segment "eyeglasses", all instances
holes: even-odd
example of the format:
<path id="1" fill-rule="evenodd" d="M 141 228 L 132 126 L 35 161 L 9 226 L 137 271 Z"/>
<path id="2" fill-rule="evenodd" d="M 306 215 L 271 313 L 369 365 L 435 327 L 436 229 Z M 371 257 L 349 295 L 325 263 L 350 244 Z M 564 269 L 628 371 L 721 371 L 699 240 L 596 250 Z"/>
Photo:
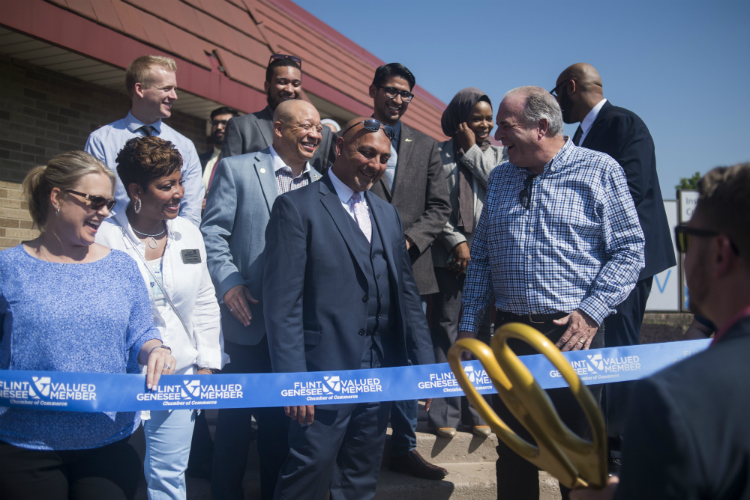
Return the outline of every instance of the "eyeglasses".
<path id="1" fill-rule="evenodd" d="M 228 122 L 228 120 L 211 120 L 211 123 L 212 127 L 218 127 L 216 126 L 222 125 L 226 126 Z"/>
<path id="2" fill-rule="evenodd" d="M 391 99 L 395 99 L 399 94 L 401 97 L 403 102 L 407 103 L 411 101 L 414 96 L 414 94 L 410 92 L 405 90 L 401 91 L 394 87 L 390 87 L 378 86 L 376 87 L 384 90 L 386 96 Z"/>
<path id="3" fill-rule="evenodd" d="M 557 98 L 558 96 L 557 92 L 559 88 L 569 82 L 569 80 L 565 80 L 559 84 L 549 92 L 553 97 Z"/>
<path id="4" fill-rule="evenodd" d="M 274 54 L 270 56 L 269 63 L 268 62 L 269 66 L 274 60 L 278 60 L 289 59 L 296 63 L 299 67 L 301 69 L 302 62 L 301 59 L 295 56 L 282 54 Z"/>
<path id="5" fill-rule="evenodd" d="M 714 231 L 688 227 L 688 226 L 681 225 L 675 227 L 675 242 L 678 252 L 682 253 L 686 253 L 688 250 L 690 242 L 690 236 L 703 237 L 713 237 L 720 236 L 722 233 Z M 738 255 L 740 254 L 738 247 L 729 239 L 732 250 Z"/>
<path id="6" fill-rule="evenodd" d="M 524 209 L 529 209 L 530 205 L 534 175 L 528 175 L 524 182 L 524 188 L 519 194 L 519 202 Z"/>
<path id="7" fill-rule="evenodd" d="M 388 140 L 393 140 L 395 136 L 395 132 L 392 126 L 384 124 L 374 118 L 361 121 L 354 124 L 341 133 L 341 137 L 345 136 L 346 133 L 357 125 L 362 124 L 365 129 L 371 131 L 376 132 L 382 128 L 384 133 L 390 139 Z"/>
<path id="8" fill-rule="evenodd" d="M 99 196 L 86 194 L 82 193 L 72 190 L 66 190 L 64 191 L 81 197 L 89 201 L 89 207 L 93 210 L 97 211 L 106 206 L 109 211 L 113 209 L 116 204 L 116 199 L 109 199 Z"/>

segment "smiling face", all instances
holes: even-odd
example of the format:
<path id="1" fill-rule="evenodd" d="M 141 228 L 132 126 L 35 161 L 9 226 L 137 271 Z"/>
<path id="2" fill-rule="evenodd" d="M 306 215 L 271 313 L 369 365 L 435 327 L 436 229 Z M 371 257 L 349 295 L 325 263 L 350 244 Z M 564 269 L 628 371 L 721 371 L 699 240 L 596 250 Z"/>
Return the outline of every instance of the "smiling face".
<path id="1" fill-rule="evenodd" d="M 152 66 L 149 71 L 149 76 L 148 80 L 150 83 L 147 87 L 141 83 L 136 83 L 135 86 L 134 107 L 137 107 L 136 115 L 144 124 L 152 124 L 160 119 L 169 118 L 171 115 L 171 110 L 173 103 L 177 100 L 176 89 L 176 73 L 160 66 Z"/>
<path id="2" fill-rule="evenodd" d="M 338 156 L 332 168 L 335 174 L 343 183 L 356 192 L 361 192 L 369 190 L 373 184 L 379 181 L 385 172 L 390 153 L 390 141 L 382 130 L 374 132 L 365 130 L 360 124 L 347 133 L 345 138 L 339 136 L 336 146 Z"/>
<path id="3" fill-rule="evenodd" d="M 283 101 L 295 99 L 299 99 L 301 88 L 301 71 L 297 68 L 290 66 L 278 66 L 273 69 L 273 76 L 270 82 L 264 82 L 264 88 L 266 92 L 268 105 L 273 111 Z"/>
<path id="4" fill-rule="evenodd" d="M 322 139 L 322 127 L 320 117 L 316 109 L 304 101 L 294 102 L 294 108 L 285 116 L 283 121 L 275 121 L 274 126 L 274 148 L 287 164 L 298 163 L 304 163 L 310 161 Z M 290 106 L 292 103 L 283 105 Z"/>
<path id="5" fill-rule="evenodd" d="M 485 101 L 479 101 L 474 107 L 466 122 L 468 127 L 474 132 L 476 143 L 481 144 L 489 138 L 490 131 L 494 127 L 493 112 L 491 105 Z"/>
<path id="6" fill-rule="evenodd" d="M 411 92 L 408 81 L 402 77 L 398 76 L 391 76 L 380 86 L 371 85 L 369 89 L 369 94 L 373 99 L 374 118 L 384 123 L 391 125 L 395 125 L 408 108 L 409 102 L 404 102 L 400 94 L 396 94 L 396 98 L 391 98 L 386 95 L 384 87 L 393 87 L 400 91 L 404 91 Z"/>
<path id="7" fill-rule="evenodd" d="M 54 212 L 59 207 L 59 214 L 48 216 L 48 228 L 52 230 L 56 236 L 69 245 L 78 247 L 90 245 L 94 243 L 95 236 L 102 221 L 109 216 L 109 210 L 104 206 L 98 210 L 91 209 L 90 203 L 86 198 L 70 193 L 63 192 L 56 188 L 50 194 L 51 208 Z M 107 175 L 100 173 L 93 173 L 83 176 L 72 190 L 81 193 L 111 199 L 114 194 L 114 186 L 112 181 Z"/>
<path id="8" fill-rule="evenodd" d="M 185 190 L 183 184 L 181 170 L 177 169 L 172 174 L 158 178 L 150 182 L 145 191 L 139 189 L 139 197 L 142 203 L 139 217 L 153 221 L 173 219 L 178 216 L 180 202 L 184 195 Z"/>
<path id="9" fill-rule="evenodd" d="M 499 107 L 497 117 L 498 128 L 495 135 L 496 139 L 502 142 L 506 148 L 510 162 L 522 168 L 529 168 L 536 167 L 539 162 L 539 140 L 543 135 L 536 124 L 526 124 L 523 115 L 526 96 L 514 94 L 503 99 Z"/>

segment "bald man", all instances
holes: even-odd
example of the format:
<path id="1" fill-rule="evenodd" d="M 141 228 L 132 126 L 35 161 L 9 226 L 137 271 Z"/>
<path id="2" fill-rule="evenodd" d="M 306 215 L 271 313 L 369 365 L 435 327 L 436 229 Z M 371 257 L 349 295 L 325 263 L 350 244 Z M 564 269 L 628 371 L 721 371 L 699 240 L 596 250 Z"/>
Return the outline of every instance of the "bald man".
<path id="1" fill-rule="evenodd" d="M 645 267 L 641 272 L 636 286 L 625 301 L 616 308 L 616 314 L 609 316 L 604 323 L 606 348 L 639 344 L 639 333 L 654 275 L 677 265 L 657 174 L 654 143 L 646 125 L 636 114 L 626 109 L 614 106 L 603 97 L 602 79 L 594 67 L 583 62 L 567 67 L 560 75 L 552 92 L 560 105 L 565 123 L 581 123 L 573 139 L 576 145 L 608 154 L 620 164 L 625 172 L 629 188 L 645 238 Z M 618 472 L 622 434 L 633 383 L 624 382 L 606 385 L 603 395 L 602 407 L 607 418 L 610 447 L 610 472 Z"/>
<path id="2" fill-rule="evenodd" d="M 321 181 L 276 199 L 266 233 L 266 252 L 263 283 L 264 315 L 274 373 L 348 370 L 434 363 L 431 339 L 412 270 L 398 209 L 368 191 L 384 175 L 391 150 L 390 129 L 373 118 L 360 117 L 349 122 L 336 143 L 336 161 Z M 308 405 L 284 408 L 292 420 L 288 433 L 290 450 L 280 474 L 275 500 L 325 500 L 330 492 L 330 499 L 368 500 L 374 498 L 382 457 L 391 403 L 357 403 L 356 399 L 336 398 L 333 405 L 315 405 L 317 398 L 311 397 Z M 363 392 L 380 392 L 376 382 L 364 384 Z M 334 398 L 341 391 L 331 385 Z"/>
<path id="3" fill-rule="evenodd" d="M 322 175 L 310 166 L 310 161 L 321 141 L 322 126 L 319 114 L 310 103 L 300 100 L 288 100 L 279 104 L 274 111 L 272 145 L 262 151 L 222 159 L 218 165 L 208 197 L 201 227 L 207 251 L 207 264 L 218 296 L 221 300 L 221 318 L 226 351 L 231 359 L 223 373 L 263 373 L 272 372 L 263 314 L 264 300 L 262 286 L 266 228 L 275 200 L 282 194 L 308 185 L 319 179 Z M 261 498 L 267 500 L 272 498 L 277 476 L 288 451 L 286 437 L 289 421 L 280 408 L 228 409 L 219 411 L 212 471 L 212 492 L 214 500 L 244 499 L 242 486 L 251 435 L 251 415 L 258 423 L 258 452 L 260 456 Z"/>

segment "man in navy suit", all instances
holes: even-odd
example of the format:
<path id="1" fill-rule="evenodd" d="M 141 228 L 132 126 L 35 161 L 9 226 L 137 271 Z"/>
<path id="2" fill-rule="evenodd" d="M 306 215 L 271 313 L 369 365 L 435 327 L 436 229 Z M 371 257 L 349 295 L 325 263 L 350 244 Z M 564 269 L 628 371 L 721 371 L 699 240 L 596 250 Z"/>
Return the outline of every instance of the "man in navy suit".
<path id="1" fill-rule="evenodd" d="M 627 422 L 621 478 L 613 477 L 605 490 L 579 490 L 571 493 L 571 500 L 623 500 L 750 499 L 750 437 L 747 420 L 750 409 L 748 394 L 750 339 L 750 231 L 750 162 L 732 167 L 719 167 L 706 174 L 700 182 L 700 196 L 695 212 L 687 226 L 678 228 L 678 247 L 685 252 L 685 274 L 690 292 L 690 310 L 696 314 L 708 319 L 718 327 L 714 340 L 707 350 L 666 369 L 636 385 L 631 412 Z"/>
<path id="2" fill-rule="evenodd" d="M 429 331 L 412 271 L 400 217 L 395 207 L 367 191 L 383 176 L 390 153 L 389 129 L 375 119 L 361 117 L 350 121 L 336 144 L 337 156 L 332 168 L 319 182 L 277 198 L 267 227 L 263 285 L 265 322 L 274 373 L 356 369 L 434 363 Z M 326 499 L 330 489 L 330 499 L 370 500 L 375 494 L 386 434 L 390 402 L 284 408 L 292 420 L 288 433 L 290 450 L 279 477 L 274 499 Z"/>
<path id="3" fill-rule="evenodd" d="M 608 154 L 618 162 L 624 170 L 645 238 L 645 266 L 633 291 L 616 309 L 617 313 L 604 321 L 605 347 L 638 345 L 641 326 L 654 275 L 676 265 L 670 232 L 657 174 L 654 142 L 646 125 L 636 114 L 626 109 L 614 106 L 603 97 L 603 88 L 600 76 L 593 66 L 578 62 L 560 73 L 552 93 L 561 105 L 564 123 L 581 123 L 572 140 L 576 145 Z M 619 455 L 624 424 L 629 408 L 629 401 L 634 382 L 623 382 L 604 386 L 602 407 L 606 415 L 611 456 L 610 471 L 615 473 L 619 467 Z"/>

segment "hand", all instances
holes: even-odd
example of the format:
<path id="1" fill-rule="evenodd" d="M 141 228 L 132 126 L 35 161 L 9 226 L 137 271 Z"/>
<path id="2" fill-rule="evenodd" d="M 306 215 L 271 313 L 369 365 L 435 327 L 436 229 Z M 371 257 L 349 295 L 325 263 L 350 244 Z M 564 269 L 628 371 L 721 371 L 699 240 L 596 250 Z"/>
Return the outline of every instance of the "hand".
<path id="1" fill-rule="evenodd" d="M 457 341 L 465 338 L 474 339 L 476 338 L 476 333 L 471 332 L 467 331 L 460 331 L 457 337 Z M 461 354 L 461 361 L 470 361 L 473 357 L 470 351 L 465 350 Z"/>
<path id="2" fill-rule="evenodd" d="M 457 138 L 464 152 L 468 152 L 471 147 L 476 144 L 476 137 L 474 133 L 468 126 L 466 122 L 462 122 L 459 126 L 457 133 Z"/>
<path id="3" fill-rule="evenodd" d="M 433 403 L 433 398 L 430 398 L 425 400 L 425 411 L 429 411 L 431 407 L 432 401 Z"/>
<path id="4" fill-rule="evenodd" d="M 314 421 L 314 405 L 308 405 L 306 406 L 285 406 L 284 408 L 286 416 L 290 417 L 293 421 L 297 421 L 301 425 L 311 425 Z"/>
<path id="5" fill-rule="evenodd" d="M 146 383 L 149 390 L 156 387 L 160 379 L 161 375 L 169 375 L 174 373 L 176 365 L 176 360 L 168 349 L 161 348 L 157 348 L 152 351 L 148 358 L 147 367 L 147 376 Z"/>
<path id="6" fill-rule="evenodd" d="M 556 344 L 557 347 L 562 351 L 588 350 L 594 337 L 598 330 L 598 324 L 589 316 L 584 312 L 578 309 L 570 314 L 552 322 L 560 326 L 568 324 L 568 328 Z"/>
<path id="7" fill-rule="evenodd" d="M 405 238 L 406 246 L 407 251 L 409 251 L 410 247 L 411 247 L 411 243 L 409 237 Z"/>
<path id="8" fill-rule="evenodd" d="M 469 262 L 471 259 L 469 247 L 467 242 L 462 242 L 453 249 L 449 258 L 448 269 L 459 274 L 465 273 Z"/>
<path id="9" fill-rule="evenodd" d="M 245 285 L 237 285 L 225 293 L 223 299 L 229 310 L 238 321 L 247 327 L 251 324 L 252 316 L 248 303 L 257 304 L 260 302 L 254 299 Z"/>
<path id="10" fill-rule="evenodd" d="M 614 496 L 616 490 L 619 483 L 619 478 L 616 476 L 610 476 L 606 486 L 603 490 L 593 490 L 589 488 L 585 488 L 571 491 L 569 496 L 571 500 L 611 500 Z"/>

